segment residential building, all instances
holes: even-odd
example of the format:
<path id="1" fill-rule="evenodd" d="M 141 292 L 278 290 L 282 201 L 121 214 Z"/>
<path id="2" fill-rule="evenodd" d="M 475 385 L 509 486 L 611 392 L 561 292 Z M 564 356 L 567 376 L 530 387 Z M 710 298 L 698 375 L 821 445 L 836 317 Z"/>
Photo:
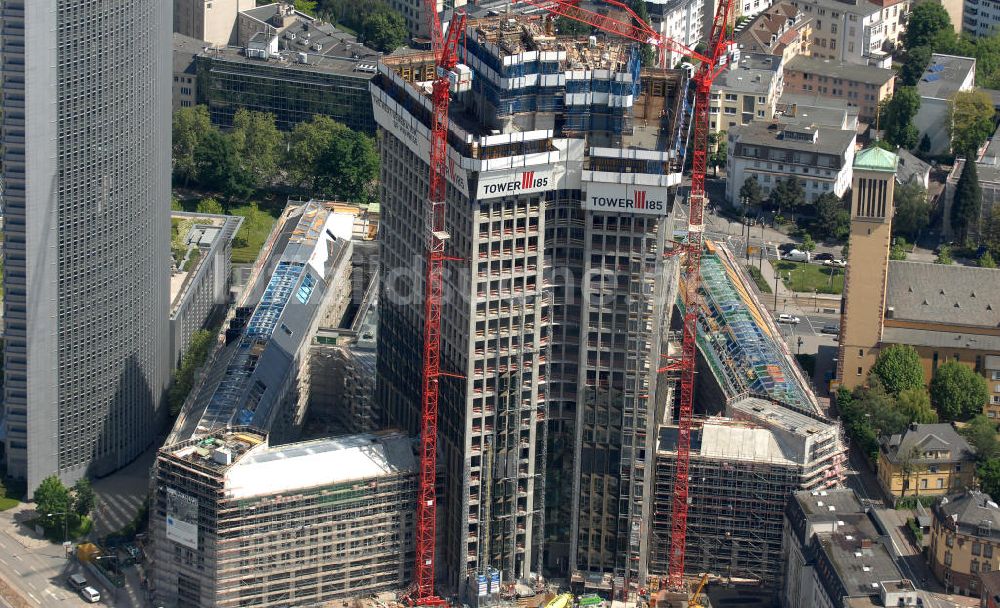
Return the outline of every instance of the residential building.
<path id="1" fill-rule="evenodd" d="M 957 493 L 972 487 L 975 473 L 975 450 L 954 428 L 950 423 L 924 424 L 913 423 L 902 433 L 880 438 L 877 465 L 879 482 L 884 492 L 895 499 L 911 496 L 940 496 Z"/>
<path id="2" fill-rule="evenodd" d="M 234 41 L 236 17 L 239 12 L 253 8 L 256 4 L 255 0 L 173 0 L 173 31 L 192 38 L 206 41 L 214 45 L 227 45 Z"/>
<path id="3" fill-rule="evenodd" d="M 731 205 L 740 206 L 739 189 L 747 178 L 756 178 L 766 196 L 780 181 L 795 175 L 804 185 L 807 203 L 828 192 L 841 197 L 850 187 L 855 148 L 856 132 L 834 128 L 818 127 L 813 124 L 786 124 L 777 119 L 767 122 L 755 121 L 747 125 L 734 127 L 728 132 L 728 150 L 726 196 Z"/>
<path id="4" fill-rule="evenodd" d="M 981 585 L 981 608 L 1000 608 L 1000 570 L 991 570 L 988 572 L 980 572 L 979 576 Z"/>
<path id="5" fill-rule="evenodd" d="M 289 204 L 265 247 L 269 255 L 259 262 L 251 279 L 233 310 L 226 318 L 220 341 L 211 359 L 211 366 L 192 389 L 167 443 L 181 442 L 197 435 L 236 425 L 252 425 L 265 431 L 271 443 L 277 444 L 297 439 L 307 412 L 309 383 L 306 379 L 312 338 L 325 315 L 343 315 L 350 303 L 353 215 L 342 216 L 316 200 L 301 204 Z"/>
<path id="6" fill-rule="evenodd" d="M 171 217 L 176 235 L 172 244 L 173 260 L 170 285 L 170 297 L 171 351 L 176 366 L 187 350 L 194 332 L 209 326 L 213 320 L 220 321 L 221 315 L 232 300 L 231 291 L 231 262 L 232 242 L 243 221 L 242 217 L 180 212 L 172 212 Z"/>
<path id="7" fill-rule="evenodd" d="M 677 262 L 661 254 L 673 230 L 672 201 L 682 159 L 687 72 L 661 69 L 643 85 L 638 51 L 621 41 L 549 36 L 538 20 L 507 14 L 475 21 L 467 28 L 462 56 L 473 73 L 472 90 L 456 94 L 449 126 L 448 205 L 445 220 L 451 262 L 442 317 L 442 366 L 465 379 L 441 383 L 439 440 L 441 476 L 439 571 L 443 584 L 468 596 L 477 577 L 496 568 L 508 582 L 540 571 L 588 585 L 610 579 L 616 594 L 645 586 L 654 477 L 646 473 L 665 404 L 649 397 L 670 393 L 657 372 L 676 291 Z M 385 57 L 371 88 L 382 159 L 380 249 L 382 293 L 379 299 L 378 390 L 392 426 L 418 431 L 421 407 L 418 393 L 423 325 L 423 291 L 427 229 L 422 201 L 426 200 L 431 102 L 425 88 L 413 83 L 434 68 L 430 53 Z"/>
<path id="8" fill-rule="evenodd" d="M 930 144 L 929 155 L 947 154 L 951 148 L 950 130 L 952 101 L 957 92 L 973 90 L 975 83 L 975 72 L 976 62 L 974 58 L 960 57 L 934 53 L 930 63 L 917 85 L 917 90 L 920 96 L 921 104 L 912 124 L 918 129 L 921 138 L 928 137 Z"/>
<path id="9" fill-rule="evenodd" d="M 948 14 L 954 30 L 956 34 L 962 33 L 963 29 L 966 4 L 966 0 L 932 0 L 936 3 L 942 6 Z M 968 2 L 969 6 L 974 7 L 979 5 L 973 0 L 973 2 Z"/>
<path id="10" fill-rule="evenodd" d="M 928 562 L 936 578 L 943 584 L 948 592 L 975 596 L 980 596 L 980 575 L 1000 570 L 1000 508 L 987 494 L 972 489 L 961 494 L 939 499 L 932 508 L 931 540 L 927 555 Z"/>
<path id="11" fill-rule="evenodd" d="M 213 124 L 229 128 L 238 109 L 246 109 L 274 114 L 278 129 L 288 131 L 317 115 L 327 116 L 356 130 L 373 132 L 375 128 L 367 85 L 374 75 L 380 54 L 357 42 L 357 38 L 328 25 L 295 14 L 289 24 L 276 33 L 254 32 L 244 47 L 202 48 L 193 58 L 196 87 L 192 89 L 196 102 L 208 106 Z M 192 52 L 190 44 L 174 42 L 175 64 L 183 65 Z M 181 75 L 175 70 L 175 76 L 185 78 L 192 69 L 186 67 Z"/>
<path id="12" fill-rule="evenodd" d="M 858 108 L 860 121 L 874 121 L 878 111 L 879 104 L 893 95 L 895 76 L 894 70 L 871 66 L 859 65 L 801 55 L 790 60 L 785 67 L 785 91 L 795 94 L 813 94 L 845 101 L 851 106 Z"/>
<path id="13" fill-rule="evenodd" d="M 907 150 L 900 148 L 896 153 L 898 157 L 897 170 L 895 178 L 897 184 L 901 185 L 911 183 L 915 183 L 921 185 L 926 191 L 929 187 L 930 181 L 930 173 L 931 165 L 915 156 Z"/>
<path id="14" fill-rule="evenodd" d="M 984 411 L 991 419 L 1000 416 L 1000 301 L 1000 271 L 985 268 L 906 261 L 889 261 L 891 221 L 893 215 L 892 196 L 898 169 L 896 155 L 871 147 L 859 154 L 856 160 L 851 215 L 851 249 L 848 260 L 841 320 L 840 348 L 837 384 L 850 388 L 866 382 L 869 371 L 882 347 L 893 344 L 905 344 L 914 347 L 921 359 L 925 379 L 929 384 L 941 362 L 956 361 L 973 368 L 987 379 L 990 392 L 990 402 L 984 405 Z"/>
<path id="15" fill-rule="evenodd" d="M 208 42 L 185 36 L 183 34 L 173 33 L 173 85 L 172 108 L 173 112 L 182 107 L 193 107 L 197 102 L 197 76 L 194 58 L 208 46 Z"/>
<path id="16" fill-rule="evenodd" d="M 413 440 L 397 433 L 347 436 L 270 446 L 265 432 L 249 427 L 236 426 L 164 446 L 157 454 L 150 511 L 151 587 L 158 605 L 220 608 L 252 605 L 268 607 L 316 605 L 404 588 L 410 581 L 413 558 L 417 460 Z"/>
<path id="17" fill-rule="evenodd" d="M 428 43 L 430 35 L 430 16 L 427 11 L 427 3 L 423 0 L 388 0 L 389 7 L 403 16 L 410 37 L 416 42 Z M 448 16 L 447 9 L 459 9 L 468 5 L 467 0 L 437 0 L 436 7 L 439 16 Z M 447 24 L 447 19 L 442 20 Z"/>
<path id="18" fill-rule="evenodd" d="M 679 42 L 690 48 L 695 48 L 703 39 L 704 9 L 704 0 L 653 0 L 645 3 L 649 14 L 651 25 L 665 37 Z M 667 52 L 665 65 L 674 66 L 685 57 L 682 53 L 672 50 Z M 753 0 L 759 2 L 763 0 Z"/>
<path id="19" fill-rule="evenodd" d="M 949 12 L 957 29 L 968 35 L 978 37 L 993 36 L 997 31 L 997 25 L 1000 21 L 1000 4 L 992 0 L 965 0 L 961 2 L 952 2 L 959 7 L 959 20 L 954 21 L 955 16 Z"/>
<path id="20" fill-rule="evenodd" d="M 724 578 L 749 579 L 764 585 L 776 585 L 784 575 L 782 548 L 784 510 L 790 497 L 795 491 L 826 488 L 844 482 L 843 463 L 846 459 L 846 447 L 841 438 L 839 425 L 818 416 L 812 417 L 774 402 L 758 398 L 744 398 L 730 403 L 725 418 L 708 418 L 691 436 L 690 476 L 685 570 L 693 576 L 706 571 Z M 651 573 L 665 576 L 669 562 L 678 429 L 673 425 L 660 426 L 656 455 L 656 504 L 652 526 L 654 542 L 651 557 Z"/>
<path id="21" fill-rule="evenodd" d="M 136 459 L 153 442 L 166 420 L 161 401 L 169 379 L 169 265 L 170 149 L 163 144 L 170 139 L 170 5 L 166 2 L 81 3 L 70 0 L 13 0 L 0 5 L 4 33 L 0 45 L 4 65 L 0 141 L 2 151 L 4 396 L 3 434 L 6 474 L 26 481 L 29 495 L 45 477 L 55 474 L 68 484 L 87 475 L 106 475 Z"/>
<path id="22" fill-rule="evenodd" d="M 905 28 L 905 22 L 911 6 L 911 0 L 896 2 L 886 1 L 884 6 L 865 0 L 789 0 L 813 20 L 812 31 L 813 39 L 810 45 L 810 54 L 818 58 L 858 65 L 872 65 L 885 68 L 891 67 L 891 51 L 898 46 Z"/>
<path id="23" fill-rule="evenodd" d="M 855 608 L 925 605 L 926 600 L 910 580 L 906 579 L 897 565 L 891 539 L 881 536 L 867 509 L 861 502 L 853 490 L 844 488 L 825 491 L 803 491 L 795 493 L 787 505 L 784 528 L 786 569 L 780 604 L 786 607 L 834 608 L 844 606 Z"/>
<path id="24" fill-rule="evenodd" d="M 798 8 L 788 2 L 780 1 L 773 4 L 758 14 L 736 34 L 736 41 L 741 53 L 762 53 L 778 56 L 783 65 L 798 54 L 808 54 L 812 38 L 812 18 L 808 17 Z M 749 0 L 743 0 L 744 10 L 749 4 Z M 757 3 L 762 0 L 752 0 Z"/>
<path id="25" fill-rule="evenodd" d="M 720 73 L 713 82 L 709 105 L 710 119 L 710 130 L 715 133 L 728 130 L 737 125 L 745 125 L 754 120 L 768 120 L 773 116 L 776 102 L 782 91 L 782 64 L 779 56 L 761 54 L 743 55 L 739 61 Z"/>
<path id="26" fill-rule="evenodd" d="M 833 99 L 828 96 L 821 96 L 815 93 L 809 95 L 784 92 L 775 105 L 775 117 L 779 120 L 786 123 L 804 124 L 811 123 L 819 127 L 837 128 L 844 130 L 857 130 L 859 109 L 843 100 Z"/>

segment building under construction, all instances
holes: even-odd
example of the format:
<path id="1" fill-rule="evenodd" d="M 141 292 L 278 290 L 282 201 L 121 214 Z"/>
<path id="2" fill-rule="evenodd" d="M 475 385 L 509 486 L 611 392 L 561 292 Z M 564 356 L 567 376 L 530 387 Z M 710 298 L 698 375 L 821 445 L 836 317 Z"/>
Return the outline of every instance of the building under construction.
<path id="1" fill-rule="evenodd" d="M 691 576 L 706 572 L 723 578 L 752 580 L 769 585 L 777 583 L 782 575 L 782 524 L 785 505 L 795 491 L 834 487 L 843 483 L 846 448 L 838 423 L 820 416 L 816 397 L 794 361 L 768 311 L 758 301 L 749 278 L 725 247 L 711 242 L 702 260 L 703 290 L 703 312 L 700 320 L 699 351 L 703 371 L 699 399 L 700 410 L 713 413 L 698 424 L 691 437 L 689 499 L 685 569 Z M 669 423 L 660 426 L 656 455 L 656 491 L 650 571 L 655 575 L 665 575 L 668 563 L 673 489 L 676 475 L 677 427 Z"/>
<path id="2" fill-rule="evenodd" d="M 540 18 L 504 14 L 470 22 L 458 57 L 471 71 L 471 90 L 454 94 L 450 108 L 447 159 L 447 262 L 442 319 L 442 380 L 439 407 L 439 590 L 461 592 L 470 605 L 481 601 L 482 579 L 498 570 L 505 584 L 538 573 L 610 589 L 637 589 L 645 584 L 653 492 L 652 453 L 663 404 L 671 401 L 658 373 L 677 286 L 677 259 L 663 256 L 672 233 L 674 188 L 680 181 L 688 126 L 687 73 L 682 70 L 644 72 L 637 47 L 602 36 L 557 37 Z M 424 300 L 425 254 L 429 237 L 426 206 L 431 110 L 429 82 L 436 74 L 430 53 L 386 57 L 372 83 L 373 110 L 380 129 L 382 220 L 380 236 L 383 285 L 379 300 L 378 393 L 391 425 L 419 432 Z"/>
<path id="3" fill-rule="evenodd" d="M 155 486 L 150 512 L 150 532 L 153 550 L 151 579 L 157 605 L 196 608 L 313 606 L 337 599 L 361 597 L 375 592 L 402 589 L 408 583 L 413 557 L 413 523 L 416 495 L 416 462 L 414 441 L 400 434 L 355 435 L 269 447 L 264 433 L 249 427 L 235 427 L 162 447 L 157 456 Z"/>

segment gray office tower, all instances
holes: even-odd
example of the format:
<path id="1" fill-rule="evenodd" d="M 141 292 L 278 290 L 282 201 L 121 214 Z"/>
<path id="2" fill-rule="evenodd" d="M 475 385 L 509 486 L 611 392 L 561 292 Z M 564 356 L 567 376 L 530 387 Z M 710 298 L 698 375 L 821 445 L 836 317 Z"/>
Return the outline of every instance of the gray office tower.
<path id="1" fill-rule="evenodd" d="M 4 403 L 3 434 L 8 473 L 27 480 L 29 492 L 52 473 L 69 483 L 86 474 L 105 474 L 128 463 L 149 446 L 157 433 L 163 392 L 169 373 L 168 305 L 170 174 L 170 2 L 159 0 L 3 0 L 0 4 L 2 34 L 3 257 Z"/>
<path id="2" fill-rule="evenodd" d="M 641 71 L 638 50 L 620 42 L 556 37 L 542 23 L 510 14 L 471 22 L 461 56 L 473 74 L 471 90 L 453 95 L 447 167 L 449 256 L 443 323 L 442 368 L 458 376 L 441 380 L 438 573 L 444 586 L 474 600 L 496 588 L 539 572 L 573 582 L 575 587 L 620 591 L 645 585 L 656 430 L 670 384 L 658 375 L 676 293 L 677 259 L 663 256 L 673 229 L 671 193 L 680 180 L 679 153 L 682 149 L 686 77 L 683 71 Z M 377 389 L 389 424 L 419 433 L 422 325 L 430 103 L 425 82 L 434 75 L 433 59 L 424 53 L 385 58 L 371 85 L 382 159 L 381 292 Z"/>

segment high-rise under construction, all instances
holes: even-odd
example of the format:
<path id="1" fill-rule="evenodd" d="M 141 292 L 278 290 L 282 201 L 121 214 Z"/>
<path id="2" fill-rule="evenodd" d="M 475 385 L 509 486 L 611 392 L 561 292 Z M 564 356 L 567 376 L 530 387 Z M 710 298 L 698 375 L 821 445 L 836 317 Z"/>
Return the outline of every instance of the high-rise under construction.
<path id="1" fill-rule="evenodd" d="M 497 573 L 505 583 L 540 572 L 594 586 L 639 587 L 645 584 L 654 477 L 652 471 L 657 426 L 673 387 L 657 384 L 676 287 L 676 258 L 663 255 L 672 233 L 673 186 L 678 185 L 687 132 L 686 72 L 642 70 L 639 50 L 623 42 L 594 37 L 560 38 L 541 20 L 507 14 L 469 22 L 456 78 L 471 78 L 471 90 L 453 95 L 448 138 L 447 253 L 449 257 L 442 324 L 442 369 L 451 376 L 442 380 L 439 422 L 439 480 L 438 573 L 443 587 L 473 597 L 484 592 L 483 578 Z M 427 82 L 436 77 L 431 53 L 386 57 L 371 85 L 374 113 L 380 129 L 382 221 L 378 391 L 388 425 L 419 431 L 425 249 L 430 235 L 425 211 L 432 106 Z"/>

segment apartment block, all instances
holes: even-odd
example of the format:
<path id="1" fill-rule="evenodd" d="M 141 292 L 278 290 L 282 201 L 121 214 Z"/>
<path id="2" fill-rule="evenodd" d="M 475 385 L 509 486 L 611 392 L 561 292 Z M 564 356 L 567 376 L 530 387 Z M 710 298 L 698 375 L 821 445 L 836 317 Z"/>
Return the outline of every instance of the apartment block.
<path id="1" fill-rule="evenodd" d="M 710 130 L 714 132 L 725 131 L 738 125 L 745 125 L 754 120 L 768 120 L 774 115 L 775 105 L 782 92 L 783 82 L 782 59 L 778 56 L 763 54 L 752 54 L 742 56 L 739 61 L 720 73 L 713 83 L 709 105 L 710 119 Z"/>
<path id="2" fill-rule="evenodd" d="M 972 91 L 975 85 L 976 65 L 976 58 L 940 54 L 934 53 L 931 58 L 931 62 L 917 83 L 917 88 L 921 102 L 918 112 L 913 121 L 922 138 L 926 136 L 930 142 L 929 154 L 945 154 L 951 151 L 951 136 L 950 129 L 952 101 L 958 92 Z"/>
<path id="3" fill-rule="evenodd" d="M 727 182 L 726 193 L 728 202 L 735 206 L 741 205 L 739 189 L 747 178 L 756 178 L 766 195 L 780 182 L 794 176 L 803 183 L 807 202 L 811 201 L 828 192 L 841 197 L 850 187 L 855 148 L 856 132 L 835 128 L 819 127 L 811 123 L 802 124 L 798 122 L 786 124 L 779 119 L 766 122 L 756 121 L 744 126 L 733 127 L 728 134 Z"/>
<path id="4" fill-rule="evenodd" d="M 975 449 L 956 430 L 950 423 L 924 424 L 913 423 L 902 433 L 880 438 L 877 465 L 879 483 L 886 495 L 895 499 L 910 496 L 940 496 L 958 493 L 973 486 L 976 466 Z"/>
<path id="5" fill-rule="evenodd" d="M 460 377 L 442 382 L 440 410 L 441 523 L 439 572 L 446 587 L 472 597 L 476 578 L 496 568 L 506 580 L 524 579 L 534 571 L 582 582 L 609 580 L 616 594 L 645 585 L 653 491 L 653 438 L 667 400 L 657 372 L 676 291 L 677 262 L 662 255 L 673 228 L 673 189 L 680 181 L 683 141 L 687 75 L 683 70 L 643 72 L 637 52 L 624 43 L 552 36 L 541 22 L 512 14 L 470 22 L 461 56 L 473 73 L 472 90 L 453 94 L 449 127 L 447 227 L 449 264 L 442 321 L 442 367 Z M 414 84 L 434 74 L 431 55 L 386 57 L 371 87 L 382 158 L 378 389 L 392 425 L 418 431 L 423 307 L 424 257 L 428 236 L 424 207 L 427 192 L 430 101 L 425 88 Z"/>
<path id="6" fill-rule="evenodd" d="M 966 34 L 977 37 L 990 36 L 995 34 L 997 30 L 997 25 L 1000 21 L 1000 4 L 992 0 L 966 0 L 960 2 L 954 1 L 948 4 L 957 4 L 957 17 L 948 11 L 957 29 Z"/>
<path id="7" fill-rule="evenodd" d="M 252 427 L 236 426 L 161 447 L 154 468 L 154 491 L 150 505 L 151 579 L 157 605 L 215 608 L 252 606 L 273 607 L 314 605 L 404 588 L 410 581 L 414 547 L 413 534 L 416 500 L 416 461 L 414 440 L 399 434 L 354 435 L 274 446 L 269 445 L 265 433 Z"/>
<path id="8" fill-rule="evenodd" d="M 945 587 L 947 592 L 965 595 L 981 596 L 981 576 L 1000 569 L 1000 507 L 985 493 L 973 489 L 963 493 L 939 499 L 932 508 L 931 540 L 927 555 L 928 563 L 935 576 Z"/>
<path id="9" fill-rule="evenodd" d="M 885 68 L 890 68 L 891 59 L 890 52 L 899 45 L 911 4 L 911 0 L 903 0 L 899 2 L 885 2 L 884 6 L 865 0 L 791 0 L 792 4 L 813 20 L 812 32 L 813 38 L 809 51 L 812 56 L 833 61 L 857 65 L 872 65 Z"/>
<path id="10" fill-rule="evenodd" d="M 173 31 L 180 34 L 216 45 L 227 45 L 235 41 L 235 25 L 238 13 L 256 7 L 256 0 L 173 0 Z"/>
<path id="11" fill-rule="evenodd" d="M 703 38 L 703 26 L 705 19 L 705 0 L 655 0 L 646 3 L 647 8 L 652 26 L 660 32 L 663 36 L 680 42 L 691 48 L 695 48 Z M 683 55 L 675 51 L 668 51 L 665 65 L 673 66 L 683 59 Z"/>
<path id="12" fill-rule="evenodd" d="M 895 74 L 893 70 L 870 66 L 859 65 L 800 55 L 789 61 L 785 67 L 785 91 L 794 94 L 814 94 L 847 102 L 849 106 L 857 107 L 859 111 L 859 119 L 864 122 L 875 120 L 880 102 L 891 97 L 894 91 Z"/>
<path id="13" fill-rule="evenodd" d="M 808 17 L 798 8 L 788 2 L 781 1 L 773 4 L 758 14 L 736 34 L 736 41 L 741 53 L 762 53 L 778 56 L 782 64 L 786 63 L 795 56 L 802 54 L 808 55 L 812 39 L 812 18 Z"/>

